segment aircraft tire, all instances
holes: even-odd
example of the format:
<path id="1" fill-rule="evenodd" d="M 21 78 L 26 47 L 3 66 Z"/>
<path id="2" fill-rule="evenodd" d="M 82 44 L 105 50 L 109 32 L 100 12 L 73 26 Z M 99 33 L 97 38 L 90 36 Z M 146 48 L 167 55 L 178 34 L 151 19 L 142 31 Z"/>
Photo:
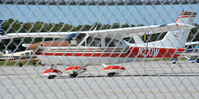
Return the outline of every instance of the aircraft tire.
<path id="1" fill-rule="evenodd" d="M 199 63 L 199 59 L 198 60 L 197 58 L 196 63 Z"/>
<path id="2" fill-rule="evenodd" d="M 19 67 L 23 67 L 23 64 L 21 63 L 19 63 Z"/>
<path id="3" fill-rule="evenodd" d="M 53 79 L 57 76 L 55 75 L 52 75 L 48 76 L 48 79 Z"/>
<path id="4" fill-rule="evenodd" d="M 113 72 L 112 73 L 108 73 L 108 77 L 112 77 L 116 75 L 118 73 Z"/>
<path id="5" fill-rule="evenodd" d="M 73 78 L 77 77 L 78 74 L 76 73 L 72 73 L 74 74 L 70 74 L 69 77 Z"/>

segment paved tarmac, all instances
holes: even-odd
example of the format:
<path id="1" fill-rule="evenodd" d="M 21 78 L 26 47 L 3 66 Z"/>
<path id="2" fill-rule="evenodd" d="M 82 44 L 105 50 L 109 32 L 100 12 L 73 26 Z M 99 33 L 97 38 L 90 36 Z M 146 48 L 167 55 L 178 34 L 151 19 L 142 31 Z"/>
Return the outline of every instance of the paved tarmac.
<path id="1" fill-rule="evenodd" d="M 69 78 L 67 73 L 62 75 L 62 76 L 49 80 L 40 73 L 45 70 L 51 67 L 49 66 L 25 66 L 21 67 L 13 66 L 0 66 L 0 99 L 11 99 L 9 98 L 22 99 L 24 98 L 29 99 L 33 99 L 37 98 L 42 99 L 51 98 L 49 99 L 62 98 L 68 98 L 73 99 L 80 98 L 82 99 L 87 98 L 91 98 L 93 99 L 98 98 L 102 99 L 119 98 L 131 98 L 129 99 L 137 98 L 141 99 L 148 98 L 156 98 L 160 99 L 165 98 L 183 98 L 188 99 L 193 98 L 197 99 L 199 96 L 199 63 L 189 63 L 185 61 L 180 61 L 179 64 L 170 64 L 165 61 L 153 61 L 149 62 L 135 62 L 123 64 L 117 64 L 126 68 L 126 71 L 122 73 L 115 77 L 107 77 L 105 72 L 102 71 L 103 67 L 101 66 L 88 66 L 87 69 L 88 71 L 81 75 L 76 78 Z M 67 66 L 57 66 L 57 69 L 64 70 Z"/>

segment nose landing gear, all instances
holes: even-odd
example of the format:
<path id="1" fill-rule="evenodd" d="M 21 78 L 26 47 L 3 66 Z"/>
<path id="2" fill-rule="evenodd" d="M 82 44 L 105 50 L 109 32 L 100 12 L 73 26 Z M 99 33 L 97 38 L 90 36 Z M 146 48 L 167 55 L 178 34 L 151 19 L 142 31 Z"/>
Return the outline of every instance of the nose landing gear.
<path id="1" fill-rule="evenodd" d="M 60 70 L 56 69 L 55 70 L 53 66 L 51 66 L 51 68 L 46 70 L 46 71 L 43 72 L 44 76 L 48 76 L 48 79 L 53 79 L 58 76 L 62 74 L 62 72 Z"/>

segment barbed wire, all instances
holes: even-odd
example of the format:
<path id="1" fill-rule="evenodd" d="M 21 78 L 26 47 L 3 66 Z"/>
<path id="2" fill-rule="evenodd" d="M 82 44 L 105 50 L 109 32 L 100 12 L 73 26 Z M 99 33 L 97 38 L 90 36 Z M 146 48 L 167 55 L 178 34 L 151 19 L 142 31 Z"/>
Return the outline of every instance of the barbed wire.
<path id="1" fill-rule="evenodd" d="M 56 4 L 63 5 L 84 5 L 88 6 L 97 5 L 103 6 L 114 5 L 160 5 L 165 4 L 163 5 L 168 5 L 173 4 L 171 5 L 184 4 L 198 4 L 199 2 L 199 0 L 110 0 L 112 1 L 106 0 L 1 0 L 0 3 L 1 4 L 16 4 L 21 5 L 19 4 L 24 5 L 24 4 L 27 5 L 58 5 Z"/>

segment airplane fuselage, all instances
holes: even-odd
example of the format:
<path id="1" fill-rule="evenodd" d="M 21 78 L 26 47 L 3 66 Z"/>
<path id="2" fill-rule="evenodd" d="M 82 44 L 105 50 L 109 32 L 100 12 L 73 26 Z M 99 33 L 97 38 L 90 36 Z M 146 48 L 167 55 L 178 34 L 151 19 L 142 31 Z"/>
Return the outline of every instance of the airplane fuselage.
<path id="1" fill-rule="evenodd" d="M 44 64 L 55 65 L 60 64 L 72 66 L 70 65 L 84 65 L 91 64 L 89 65 L 106 64 L 112 64 L 123 63 L 142 60 L 160 59 L 167 58 L 177 58 L 179 52 L 184 52 L 185 50 L 186 49 L 176 48 L 171 48 L 163 46 L 151 44 L 145 44 L 138 45 L 132 44 L 126 41 L 117 39 L 113 39 L 106 37 L 98 38 L 89 36 L 89 35 L 81 33 L 75 33 L 77 34 L 73 34 L 69 35 L 63 39 L 52 41 L 41 42 L 32 44 L 29 47 L 29 49 L 34 50 L 35 53 L 39 59 Z"/>
<path id="2" fill-rule="evenodd" d="M 160 59 L 167 58 L 176 58 L 180 55 L 177 54 L 180 52 L 184 52 L 185 50 L 183 49 L 169 48 L 165 48 L 145 47 L 138 47 L 128 46 L 125 48 L 115 48 L 117 47 L 112 48 L 108 48 L 90 47 L 48 47 L 44 48 L 42 52 L 38 53 L 37 52 L 37 56 L 41 61 L 42 63 L 49 64 L 56 64 L 71 65 L 69 64 L 78 65 L 83 65 L 90 64 L 88 65 L 107 64 L 113 64 L 130 62 L 142 60 Z"/>

